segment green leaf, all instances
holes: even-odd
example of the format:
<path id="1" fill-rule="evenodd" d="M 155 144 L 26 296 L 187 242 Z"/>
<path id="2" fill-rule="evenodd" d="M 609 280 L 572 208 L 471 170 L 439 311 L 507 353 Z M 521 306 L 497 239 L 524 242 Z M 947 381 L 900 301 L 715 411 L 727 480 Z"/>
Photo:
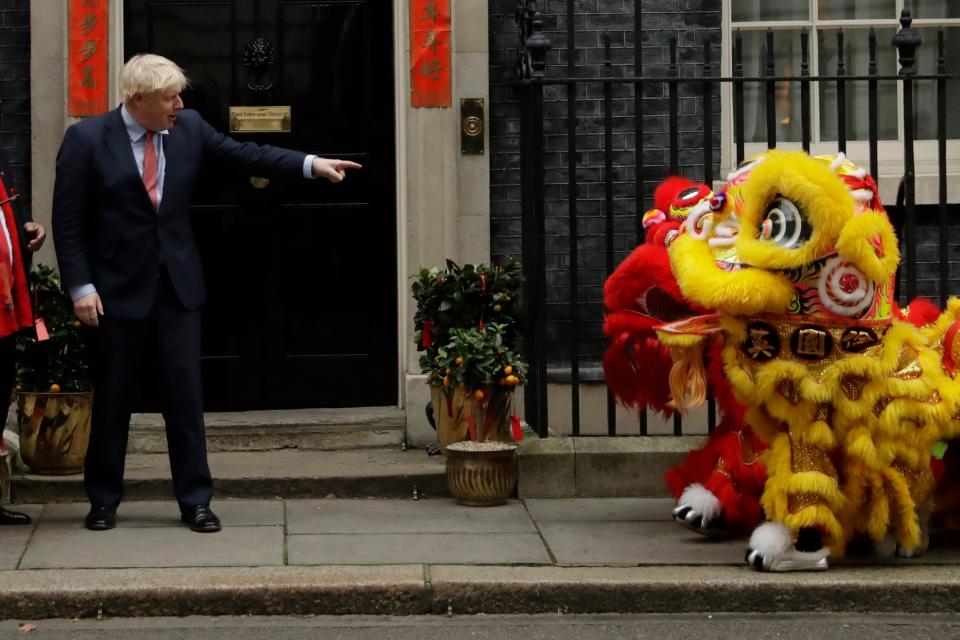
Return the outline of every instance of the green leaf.
<path id="1" fill-rule="evenodd" d="M 943 460 L 948 448 L 948 443 L 942 440 L 935 443 L 932 447 L 931 455 L 938 460 Z"/>
<path id="2" fill-rule="evenodd" d="M 35 316 L 44 319 L 49 331 L 49 339 L 39 343 L 26 336 L 18 336 L 16 343 L 18 368 L 17 373 L 18 388 L 28 391 L 47 391 L 53 383 L 60 384 L 63 391 L 84 391 L 90 389 L 90 378 L 83 332 L 74 326 L 75 319 L 72 301 L 67 293 L 63 291 L 59 277 L 53 269 L 45 265 L 37 265 L 29 274 L 31 291 L 35 293 Z"/>

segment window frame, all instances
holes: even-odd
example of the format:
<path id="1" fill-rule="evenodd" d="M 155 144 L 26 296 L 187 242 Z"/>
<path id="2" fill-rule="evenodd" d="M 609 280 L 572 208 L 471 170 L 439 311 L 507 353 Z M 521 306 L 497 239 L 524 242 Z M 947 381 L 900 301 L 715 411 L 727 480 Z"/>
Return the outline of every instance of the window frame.
<path id="1" fill-rule="evenodd" d="M 732 3 L 738 0 L 722 0 L 722 21 L 721 73 L 725 76 L 733 76 L 732 56 L 734 29 L 742 31 L 758 31 L 790 29 L 809 31 L 810 76 L 832 75 L 832 71 L 819 69 L 819 43 L 816 34 L 818 29 L 839 29 L 900 28 L 899 18 L 839 20 L 819 20 L 817 11 L 819 0 L 808 0 L 808 20 L 732 22 Z M 903 106 L 902 83 L 897 83 L 897 140 L 878 140 L 878 180 L 882 199 L 893 202 L 903 169 Z M 918 205 L 938 203 L 938 152 L 936 140 L 917 140 L 914 147 Z M 721 166 L 723 175 L 736 165 L 736 146 L 734 138 L 733 93 L 732 83 L 725 82 L 721 84 Z M 837 140 L 821 140 L 820 119 L 820 92 L 816 86 L 811 86 L 811 137 L 810 152 L 815 155 L 837 152 Z M 948 202 L 960 202 L 960 138 L 947 139 Z M 869 162 L 869 143 L 865 140 L 846 140 L 847 156 L 865 167 Z M 960 34 L 960 18 L 948 19 L 913 19 L 913 28 L 956 27 Z M 766 151 L 766 142 L 744 142 L 745 157 Z M 778 141 L 777 147 L 781 149 L 801 149 L 803 143 Z M 896 16 L 900 14 L 906 0 L 895 0 Z M 937 45 L 925 40 L 922 47 Z M 878 47 L 889 44 L 878 40 Z"/>

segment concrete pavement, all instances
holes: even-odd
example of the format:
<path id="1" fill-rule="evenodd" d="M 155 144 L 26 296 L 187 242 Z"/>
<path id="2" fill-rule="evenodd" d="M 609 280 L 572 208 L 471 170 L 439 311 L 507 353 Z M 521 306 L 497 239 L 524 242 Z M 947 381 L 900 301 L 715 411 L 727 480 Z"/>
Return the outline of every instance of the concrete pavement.
<path id="1" fill-rule="evenodd" d="M 885 561 L 886 567 L 867 554 L 849 559 L 820 574 L 756 574 L 742 565 L 744 541 L 713 541 L 686 531 L 669 521 L 669 499 L 528 499 L 489 509 L 461 507 L 448 499 L 219 500 L 212 505 L 226 525 L 220 534 L 195 534 L 179 523 L 175 501 L 132 501 L 120 506 L 117 529 L 93 533 L 82 528 L 83 503 L 20 506 L 36 518 L 32 527 L 0 527 L 0 619 L 105 615 L 372 614 L 562 612 L 824 611 L 954 612 L 960 591 L 960 541 L 948 535 L 935 535 L 931 551 L 921 559 Z"/>

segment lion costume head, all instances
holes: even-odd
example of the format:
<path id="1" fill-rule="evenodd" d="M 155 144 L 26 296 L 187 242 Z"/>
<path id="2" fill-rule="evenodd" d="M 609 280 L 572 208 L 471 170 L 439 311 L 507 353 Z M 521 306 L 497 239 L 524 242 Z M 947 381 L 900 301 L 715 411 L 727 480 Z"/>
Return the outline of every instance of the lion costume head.
<path id="1" fill-rule="evenodd" d="M 759 313 L 788 314 L 797 318 L 824 321 L 869 321 L 889 319 L 892 312 L 893 277 L 900 258 L 894 231 L 878 198 L 875 182 L 841 154 L 813 158 L 801 152 L 772 151 L 754 157 L 732 173 L 724 192 L 689 215 L 682 233 L 669 250 L 679 284 L 686 297 L 705 308 L 716 309 L 720 314 L 747 316 Z"/>

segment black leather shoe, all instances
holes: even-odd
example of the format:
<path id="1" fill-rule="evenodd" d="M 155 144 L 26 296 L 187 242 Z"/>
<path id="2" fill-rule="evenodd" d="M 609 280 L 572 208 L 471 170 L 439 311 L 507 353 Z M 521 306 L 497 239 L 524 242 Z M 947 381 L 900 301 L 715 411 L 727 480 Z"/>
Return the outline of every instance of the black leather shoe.
<path id="1" fill-rule="evenodd" d="M 32 522 L 31 517 L 23 513 L 10 511 L 0 507 L 0 525 L 26 525 Z"/>
<path id="2" fill-rule="evenodd" d="M 198 505 L 181 511 L 181 521 L 189 525 L 190 529 L 195 532 L 209 533 L 221 531 L 221 524 L 219 519 L 207 505 Z"/>
<path id="3" fill-rule="evenodd" d="M 92 506 L 84 521 L 84 525 L 87 529 L 97 531 L 113 529 L 116 525 L 116 507 Z"/>

